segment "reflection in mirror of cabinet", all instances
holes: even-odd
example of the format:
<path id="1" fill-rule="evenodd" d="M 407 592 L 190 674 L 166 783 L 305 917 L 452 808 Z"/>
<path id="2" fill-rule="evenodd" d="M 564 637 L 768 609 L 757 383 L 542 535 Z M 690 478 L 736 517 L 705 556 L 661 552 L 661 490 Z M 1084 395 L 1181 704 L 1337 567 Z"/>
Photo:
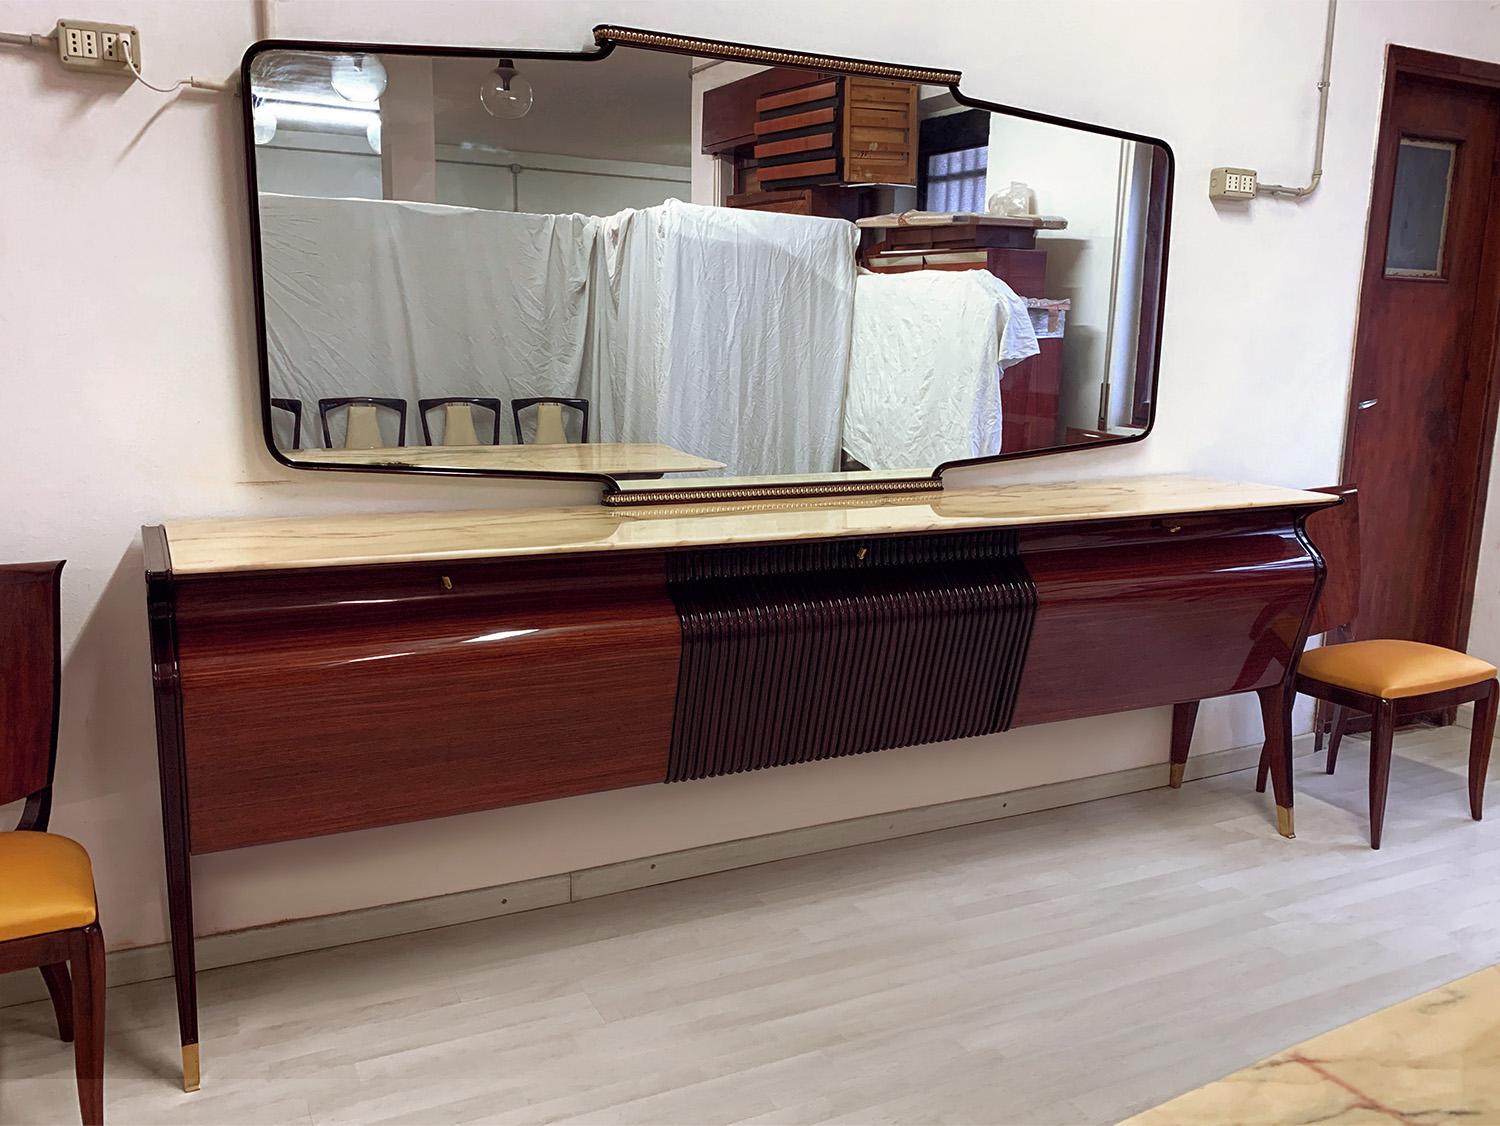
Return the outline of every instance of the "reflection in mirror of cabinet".
<path id="1" fill-rule="evenodd" d="M 613 497 L 641 460 L 626 449 L 672 451 L 650 467 L 679 475 L 672 496 L 701 488 L 742 494 L 764 479 L 780 491 L 939 481 L 946 466 L 1143 438 L 1152 420 L 1172 164 L 1165 146 L 1148 138 L 980 103 L 959 92 L 957 73 L 703 41 L 630 29 L 598 28 L 598 51 L 574 53 L 277 43 L 253 46 L 245 60 L 258 298 L 267 441 L 287 464 L 395 471 L 523 473 L 540 458 L 595 477 Z M 352 437 L 325 432 L 323 454 L 311 458 L 271 422 L 271 400 L 368 402 L 378 397 L 415 405 L 425 447 L 407 448 L 405 434 L 374 436 L 362 410 Z M 332 80 L 360 59 L 387 81 L 351 97 Z M 508 434 L 477 403 L 543 403 Z M 605 445 L 597 454 L 519 456 L 505 446 Z M 428 403 L 444 403 L 442 455 L 434 454 Z M 530 98 L 480 98 L 497 80 L 525 86 Z M 553 405 L 586 402 L 587 424 Z M 326 456 L 359 445 L 361 457 Z"/>

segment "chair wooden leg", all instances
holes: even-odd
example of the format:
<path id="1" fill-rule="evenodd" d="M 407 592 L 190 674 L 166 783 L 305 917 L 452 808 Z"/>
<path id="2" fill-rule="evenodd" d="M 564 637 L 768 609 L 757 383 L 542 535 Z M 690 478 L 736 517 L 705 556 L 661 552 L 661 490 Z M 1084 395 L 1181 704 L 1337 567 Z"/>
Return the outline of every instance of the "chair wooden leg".
<path id="1" fill-rule="evenodd" d="M 64 1042 L 73 1042 L 74 1032 L 71 997 L 71 982 L 66 962 L 62 962 L 39 967 L 47 986 L 54 1009 L 60 1039 Z"/>
<path id="2" fill-rule="evenodd" d="M 1500 709 L 1500 683 L 1492 679 L 1488 684 L 1488 694 L 1476 702 L 1472 730 L 1469 762 L 1468 785 L 1471 815 L 1474 820 L 1481 820 L 1483 815 L 1483 795 L 1497 719 L 1497 713 Z"/>
<path id="3" fill-rule="evenodd" d="M 1173 711 L 1171 738 L 1169 783 L 1172 788 L 1179 788 L 1182 783 L 1199 705 L 1198 700 L 1175 704 Z"/>
<path id="4" fill-rule="evenodd" d="M 1317 699 L 1314 704 L 1313 729 L 1315 738 L 1314 747 L 1315 753 L 1323 749 L 1325 729 L 1328 725 L 1330 708 L 1334 706 L 1321 699 Z"/>
<path id="5" fill-rule="evenodd" d="M 1394 722 L 1394 710 L 1390 701 L 1381 700 L 1372 715 L 1372 721 L 1369 786 L 1370 839 L 1372 849 L 1380 849 L 1389 780 Z"/>
<path id="6" fill-rule="evenodd" d="M 1347 727 L 1347 709 L 1341 706 L 1334 706 L 1332 731 L 1330 736 L 1325 770 L 1328 775 L 1334 774 L 1338 752 Z"/>
<path id="7" fill-rule="evenodd" d="M 79 1102 L 83 1126 L 102 1126 L 104 1118 L 104 1096 L 105 964 L 102 932 L 96 922 L 76 932 L 71 961 L 72 999 L 76 1027 L 75 1058 Z"/>
<path id="8" fill-rule="evenodd" d="M 1291 715 L 1291 705 L 1296 695 L 1290 683 L 1280 683 L 1258 690 L 1267 740 L 1262 751 L 1262 762 L 1269 772 L 1276 802 L 1278 831 L 1286 838 L 1294 838 Z"/>

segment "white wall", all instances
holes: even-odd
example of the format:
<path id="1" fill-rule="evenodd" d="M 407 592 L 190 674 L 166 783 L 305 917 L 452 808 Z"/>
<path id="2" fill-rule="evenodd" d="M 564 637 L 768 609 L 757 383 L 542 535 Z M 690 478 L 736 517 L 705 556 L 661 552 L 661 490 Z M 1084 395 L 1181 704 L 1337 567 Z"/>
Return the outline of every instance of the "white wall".
<path id="1" fill-rule="evenodd" d="M 686 199 L 691 192 L 689 167 L 518 152 L 485 157 L 449 146 L 438 146 L 436 202 L 492 210 L 516 210 L 518 181 L 520 209 L 543 213 L 611 214 L 625 208 L 654 206 L 669 198 Z M 380 199 L 382 190 L 380 157 L 369 150 L 364 139 L 290 132 L 275 143 L 256 148 L 258 183 L 262 191 L 332 197 Z M 510 171 L 512 162 L 523 167 L 518 176 Z"/>
<path id="2" fill-rule="evenodd" d="M 1064 217 L 1069 225 L 1063 230 L 1038 232 L 1037 248 L 1047 252 L 1047 298 L 1070 300 L 1064 339 L 1064 373 L 1060 411 L 1065 426 L 1088 428 L 1099 427 L 1100 388 L 1105 375 L 1114 282 L 1114 259 L 1122 149 L 1131 144 L 1120 139 L 1020 118 L 994 114 L 990 126 L 986 199 L 1017 181 L 1029 186 L 1037 213 Z"/>
<path id="3" fill-rule="evenodd" d="M 105 928 L 114 947 L 159 941 L 165 935 L 157 789 L 137 525 L 178 517 L 590 501 L 587 487 L 327 475 L 279 469 L 259 446 L 241 144 L 233 103 L 193 92 L 169 98 L 107 79 L 70 76 L 43 52 L 0 49 L 0 342 L 0 399 L 11 412 L 45 392 L 55 409 L 28 413 L 0 448 L 0 559 L 65 558 L 65 692 L 56 829 L 79 837 L 95 855 Z M 1341 6 L 1324 186 L 1312 200 L 1215 211 L 1204 193 L 1210 166 L 1243 163 L 1282 183 L 1307 175 L 1323 5 L 1292 0 L 1197 4 L 968 0 L 945 5 L 942 19 L 914 19 L 906 0 L 705 4 L 684 0 L 538 2 L 492 3 L 287 1 L 278 5 L 280 36 L 580 47 L 598 21 L 964 69 L 968 93 L 1167 137 L 1179 156 L 1158 430 L 1147 443 L 971 472 L 964 483 L 1182 470 L 1298 486 L 1336 478 L 1385 42 L 1500 59 L 1500 13 L 1483 3 L 1345 1 Z M 211 931 L 478 886 L 692 844 L 1166 760 L 1167 714 L 1159 710 L 681 786 L 657 786 L 196 859 L 198 927 Z M 61 16 L 137 23 L 151 80 L 231 72 L 255 32 L 249 1 L 81 0 L 68 4 L 3 0 L 0 28 L 44 32 Z M 1199 748 L 1252 742 L 1259 728 L 1248 706 L 1205 707 Z M 1319 847 L 1320 826 L 1304 819 L 1297 848 Z M 1046 37 L 1012 35 L 1016 27 L 1043 27 Z"/>

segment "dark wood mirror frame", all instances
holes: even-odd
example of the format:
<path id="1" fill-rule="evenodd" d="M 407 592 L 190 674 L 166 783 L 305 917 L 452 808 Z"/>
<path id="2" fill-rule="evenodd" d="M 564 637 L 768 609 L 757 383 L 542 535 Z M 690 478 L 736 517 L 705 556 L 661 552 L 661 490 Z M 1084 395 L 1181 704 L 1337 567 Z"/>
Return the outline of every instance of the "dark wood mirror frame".
<path id="1" fill-rule="evenodd" d="M 974 98 L 960 91 L 961 72 L 710 40 L 612 25 L 594 27 L 595 50 L 572 52 L 522 50 L 505 47 L 464 47 L 307 40 L 265 40 L 251 44 L 241 64 L 241 90 L 250 90 L 252 63 L 262 52 L 284 50 L 460 57 L 489 56 L 587 63 L 605 59 L 619 46 L 734 61 L 751 62 L 901 79 L 946 87 L 957 103 L 969 107 L 1154 146 L 1159 156 L 1153 164 L 1137 348 L 1137 388 L 1132 419 L 1140 433 L 1105 437 L 1088 443 L 1046 447 L 945 462 L 925 476 L 856 475 L 838 480 L 797 480 L 794 474 L 772 484 L 722 484 L 711 478 L 674 488 L 633 489 L 610 475 L 449 467 L 418 467 L 298 461 L 279 450 L 274 439 L 261 248 L 261 234 L 251 97 L 240 98 L 248 198 L 262 433 L 268 451 L 278 463 L 296 469 L 596 482 L 606 505 L 656 504 L 941 491 L 944 474 L 954 468 L 1024 459 L 1063 452 L 1106 448 L 1144 440 L 1154 429 L 1176 159 L 1169 145 L 1159 138 Z"/>

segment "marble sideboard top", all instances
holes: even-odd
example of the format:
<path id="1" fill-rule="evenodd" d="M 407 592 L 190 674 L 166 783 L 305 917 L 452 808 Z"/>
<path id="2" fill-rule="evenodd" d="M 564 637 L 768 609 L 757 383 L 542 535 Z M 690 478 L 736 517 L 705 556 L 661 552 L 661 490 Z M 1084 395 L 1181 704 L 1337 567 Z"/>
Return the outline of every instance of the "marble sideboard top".
<path id="1" fill-rule="evenodd" d="M 1431 1126 L 1444 1123 L 1500 1123 L 1500 966 L 1494 966 L 1325 1034 L 1128 1120 L 1123 1126 L 1201 1126 L 1224 1123 L 1252 1126 L 1373 1123 Z"/>
<path id="2" fill-rule="evenodd" d="M 170 521 L 166 526 L 173 571 L 179 575 L 625 550 L 647 550 L 865 535 L 889 535 L 1176 515 L 1253 508 L 1319 506 L 1334 502 L 1329 495 L 1247 483 L 1169 476 L 945 490 L 941 492 L 781 501 L 659 505 L 611 508 L 600 505 L 536 509 L 351 514 L 313 517 Z"/>

